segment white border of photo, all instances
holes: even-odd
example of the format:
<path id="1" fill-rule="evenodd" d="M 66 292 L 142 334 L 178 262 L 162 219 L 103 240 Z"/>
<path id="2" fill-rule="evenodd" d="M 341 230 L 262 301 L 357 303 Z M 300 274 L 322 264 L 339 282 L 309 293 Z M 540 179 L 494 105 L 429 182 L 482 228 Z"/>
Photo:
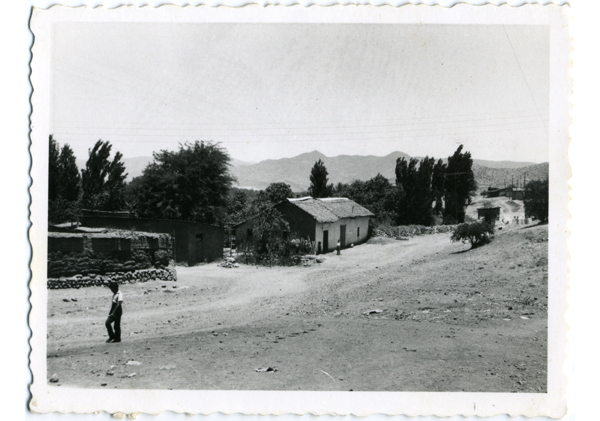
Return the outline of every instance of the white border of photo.
<path id="1" fill-rule="evenodd" d="M 565 372 L 567 343 L 568 239 L 568 214 L 570 166 L 568 161 L 571 81 L 569 73 L 571 65 L 571 39 L 569 33 L 570 7 L 527 5 L 518 8 L 459 4 L 452 8 L 407 5 L 402 7 L 343 6 L 319 7 L 248 6 L 243 8 L 222 8 L 165 6 L 158 8 L 121 7 L 111 10 L 102 9 L 53 7 L 48 10 L 33 10 L 31 28 L 34 35 L 32 67 L 33 105 L 31 142 L 32 168 L 30 241 L 32 246 L 31 310 L 29 321 L 32 332 L 31 342 L 32 398 L 29 408 L 34 412 L 93 412 L 158 414 L 167 410 L 192 414 L 284 414 L 347 415 L 364 416 L 378 414 L 418 416 L 432 415 L 441 416 L 491 416 L 499 414 L 561 417 L 565 415 L 567 378 Z M 92 22 L 336 22 L 505 25 L 548 25 L 551 32 L 550 77 L 550 193 L 551 199 L 549 237 L 548 393 L 443 393 L 421 392 L 315 392 L 259 391 L 127 390 L 78 389 L 49 387 L 46 381 L 46 319 L 47 299 L 46 276 L 47 234 L 47 169 L 50 93 L 50 41 L 53 23 L 69 21 Z"/>

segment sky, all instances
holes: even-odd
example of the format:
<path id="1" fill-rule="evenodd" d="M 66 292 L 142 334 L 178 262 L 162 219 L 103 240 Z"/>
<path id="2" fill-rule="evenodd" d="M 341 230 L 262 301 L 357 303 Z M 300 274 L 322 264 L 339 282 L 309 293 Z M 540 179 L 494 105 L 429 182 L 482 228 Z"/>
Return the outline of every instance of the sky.
<path id="1" fill-rule="evenodd" d="M 316 150 L 328 155 L 386 155 L 396 150 L 415 156 L 449 157 L 460 143 L 477 159 L 548 162 L 549 54 L 549 29 L 544 26 L 349 24 L 103 23 L 59 23 L 53 30 L 51 132 L 60 144 L 69 144 L 79 159 L 86 159 L 88 151 L 98 139 L 108 140 L 126 157 L 151 156 L 153 151 L 176 150 L 181 142 L 201 140 L 221 143 L 234 159 L 255 162 L 293 156 Z"/>

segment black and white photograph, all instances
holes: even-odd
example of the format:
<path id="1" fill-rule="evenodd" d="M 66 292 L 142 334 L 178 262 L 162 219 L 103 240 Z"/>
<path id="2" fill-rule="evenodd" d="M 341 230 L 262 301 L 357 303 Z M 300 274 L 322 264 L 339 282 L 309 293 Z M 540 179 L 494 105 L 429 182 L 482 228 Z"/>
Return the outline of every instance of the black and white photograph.
<path id="1" fill-rule="evenodd" d="M 256 19 L 262 10 L 253 8 L 239 19 L 172 20 L 121 19 L 118 9 L 97 20 L 94 11 L 51 10 L 39 13 L 60 18 L 47 25 L 44 123 L 34 128 L 34 170 L 46 172 L 36 197 L 43 198 L 44 243 L 32 287 L 44 288 L 44 321 L 42 379 L 35 378 L 50 393 L 106 391 L 217 391 L 342 392 L 346 402 L 363 392 L 460 392 L 508 398 L 564 396 L 564 378 L 550 362 L 561 358 L 566 283 L 564 227 L 566 223 L 568 163 L 563 156 L 569 141 L 561 131 L 568 123 L 568 51 L 568 33 L 558 28 L 564 9 L 539 7 L 540 21 L 498 22 L 406 22 L 405 14 L 380 23 L 375 19 L 329 19 L 333 11 L 304 11 L 308 18 Z M 553 331 L 552 311 L 560 320 Z"/>

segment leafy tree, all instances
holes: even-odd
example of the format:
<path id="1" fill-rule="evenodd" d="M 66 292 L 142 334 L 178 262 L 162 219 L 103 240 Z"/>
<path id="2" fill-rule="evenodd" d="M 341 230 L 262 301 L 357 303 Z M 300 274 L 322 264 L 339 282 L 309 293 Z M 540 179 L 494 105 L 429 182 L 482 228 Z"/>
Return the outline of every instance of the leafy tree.
<path id="1" fill-rule="evenodd" d="M 494 233 L 494 229 L 492 225 L 484 221 L 478 221 L 471 223 L 462 223 L 455 228 L 451 238 L 451 242 L 460 242 L 464 243 L 469 242 L 473 248 L 477 247 L 486 243 Z"/>
<path id="2" fill-rule="evenodd" d="M 292 197 L 293 193 L 291 188 L 288 184 L 281 182 L 275 182 L 277 183 L 272 183 L 265 189 L 265 193 L 266 193 L 270 201 L 274 204 L 280 203 L 286 199 Z"/>
<path id="3" fill-rule="evenodd" d="M 323 162 L 319 159 L 314 165 L 311 171 L 310 178 L 311 184 L 308 191 L 309 195 L 315 198 L 322 198 L 330 196 L 331 194 L 332 185 L 328 185 L 328 172 Z"/>
<path id="4" fill-rule="evenodd" d="M 396 175 L 396 185 L 403 193 L 402 197 L 397 204 L 397 223 L 400 225 L 415 223 L 415 214 L 417 190 L 417 167 L 418 161 L 416 158 L 412 158 L 408 161 L 403 157 L 397 159 L 395 171 Z"/>
<path id="5" fill-rule="evenodd" d="M 241 215 L 245 210 L 247 205 L 248 199 L 246 194 L 243 191 L 237 190 L 229 197 L 227 204 L 227 212 L 230 216 L 232 220 L 236 221 L 240 218 L 236 218 L 236 216 Z"/>
<path id="6" fill-rule="evenodd" d="M 547 178 L 543 180 L 532 180 L 526 184 L 524 192 L 524 204 L 526 217 L 532 217 L 542 222 L 547 222 L 549 214 L 549 182 Z"/>
<path id="7" fill-rule="evenodd" d="M 98 140 L 94 146 L 89 152 L 89 156 L 86 163 L 86 167 L 82 172 L 82 204 L 84 208 L 109 211 L 117 211 L 122 210 L 126 207 L 124 191 L 126 174 L 124 165 L 122 161 L 122 154 L 118 151 L 110 162 L 109 158 L 111 153 L 112 146 L 109 141 Z"/>
<path id="8" fill-rule="evenodd" d="M 432 179 L 435 162 L 434 158 L 425 157 L 425 158 L 421 160 L 417 173 L 417 183 L 414 201 L 414 221 L 419 224 L 429 226 L 433 224 L 433 210 L 432 205 L 434 198 L 432 188 Z"/>
<path id="9" fill-rule="evenodd" d="M 432 181 L 431 183 L 433 200 L 435 201 L 434 214 L 441 215 L 443 211 L 443 199 L 445 188 L 445 182 L 446 164 L 443 163 L 442 159 L 439 159 L 433 168 Z"/>
<path id="10" fill-rule="evenodd" d="M 448 162 L 446 170 L 445 192 L 444 199 L 445 203 L 444 216 L 446 222 L 457 222 L 462 223 L 465 219 L 465 209 L 470 201 L 471 196 L 475 194 L 477 186 L 472 169 L 473 161 L 470 152 L 466 152 L 462 153 L 463 145 L 460 145 L 452 156 L 448 158 Z"/>
<path id="11" fill-rule="evenodd" d="M 354 180 L 351 184 L 338 183 L 333 189 L 333 195 L 339 197 L 346 197 L 358 203 L 373 212 L 378 222 L 392 222 L 395 220 L 396 204 L 399 200 L 398 196 L 399 192 L 397 188 L 386 178 L 380 174 L 376 174 L 378 175 L 367 181 Z"/>
<path id="12" fill-rule="evenodd" d="M 80 208 L 79 200 L 80 190 L 80 180 L 79 171 L 76 164 L 76 160 L 72 150 L 69 145 L 65 144 L 61 149 L 57 141 L 50 134 L 49 139 L 49 163 L 48 186 L 48 212 L 49 222 L 58 223 L 69 221 L 74 221 L 79 218 Z"/>
<path id="13" fill-rule="evenodd" d="M 434 158 L 426 157 L 419 162 L 416 158 L 412 158 L 408 161 L 404 158 L 398 158 L 396 165 L 396 184 L 402 191 L 403 195 L 398 202 L 397 213 L 397 222 L 400 224 L 414 224 L 431 225 L 433 222 L 433 215 L 432 204 L 433 200 L 432 179 L 434 166 L 435 162 Z"/>
<path id="14" fill-rule="evenodd" d="M 235 179 L 229 172 L 230 155 L 217 143 L 197 141 L 193 143 L 185 143 L 175 152 L 164 150 L 154 154 L 154 161 L 146 167 L 140 179 L 128 194 L 133 200 L 139 216 L 153 218 L 179 219 L 212 223 L 223 223 L 226 218 L 229 191 Z"/>
<path id="15" fill-rule="evenodd" d="M 77 165 L 75 156 L 71 148 L 67 143 L 62 147 L 58 162 L 59 166 L 59 187 L 58 185 L 59 196 L 64 199 L 71 202 L 75 202 L 79 199 L 81 179 Z"/>
<path id="16" fill-rule="evenodd" d="M 58 196 L 58 192 L 60 183 L 60 173 L 59 164 L 60 148 L 58 143 L 53 139 L 53 135 L 49 135 L 49 164 L 48 183 L 49 181 L 48 190 L 48 197 L 49 201 L 57 200 Z"/>

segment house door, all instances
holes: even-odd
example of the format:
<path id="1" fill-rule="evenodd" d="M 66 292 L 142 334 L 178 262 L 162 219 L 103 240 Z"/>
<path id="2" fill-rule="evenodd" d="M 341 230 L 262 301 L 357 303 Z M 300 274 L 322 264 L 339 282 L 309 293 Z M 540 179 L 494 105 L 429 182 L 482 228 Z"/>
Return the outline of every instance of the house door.
<path id="1" fill-rule="evenodd" d="M 195 255 L 196 259 L 196 263 L 200 263 L 204 261 L 203 248 L 203 234 L 197 234 L 196 237 L 196 251 Z"/>
<path id="2" fill-rule="evenodd" d="M 323 233 L 323 253 L 324 253 L 328 252 L 329 248 L 328 243 L 328 230 L 324 230 Z"/>
<path id="3" fill-rule="evenodd" d="M 346 225 L 341 225 L 340 228 L 340 247 L 343 248 L 345 247 L 346 241 Z"/>

